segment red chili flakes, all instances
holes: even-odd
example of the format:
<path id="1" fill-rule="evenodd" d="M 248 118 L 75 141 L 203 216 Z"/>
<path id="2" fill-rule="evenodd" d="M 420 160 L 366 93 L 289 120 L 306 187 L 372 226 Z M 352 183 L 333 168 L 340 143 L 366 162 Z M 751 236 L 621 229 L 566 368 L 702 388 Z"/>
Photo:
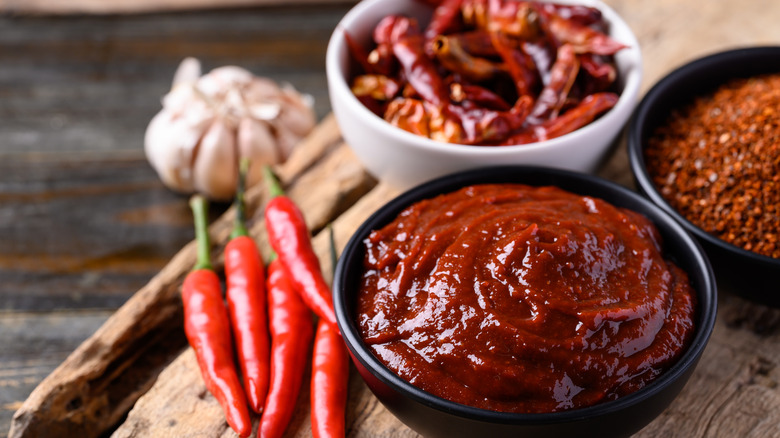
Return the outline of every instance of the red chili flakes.
<path id="1" fill-rule="evenodd" d="M 648 170 L 654 182 L 666 200 L 687 219 L 707 232 L 744 249 L 775 258 L 780 258 L 780 130 L 780 73 L 745 79 L 735 79 L 723 85 L 710 95 L 697 98 L 691 105 L 673 111 L 667 123 L 658 128 L 649 139 L 645 154 Z"/>

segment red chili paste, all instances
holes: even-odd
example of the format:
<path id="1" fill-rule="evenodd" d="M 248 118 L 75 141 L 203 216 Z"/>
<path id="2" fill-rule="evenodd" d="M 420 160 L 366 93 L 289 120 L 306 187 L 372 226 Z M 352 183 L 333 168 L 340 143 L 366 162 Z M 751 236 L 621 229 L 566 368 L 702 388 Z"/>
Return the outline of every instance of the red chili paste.
<path id="1" fill-rule="evenodd" d="M 588 406 L 628 394 L 648 384 L 674 362 L 692 337 L 695 298 L 686 273 L 662 257 L 659 232 L 647 218 L 635 212 L 616 207 L 600 199 L 576 195 L 554 187 L 499 184 L 472 186 L 411 205 L 386 227 L 372 232 L 366 240 L 365 270 L 358 301 L 358 324 L 363 338 L 381 361 L 411 384 L 443 398 L 484 409 L 509 412 L 552 412 Z"/>

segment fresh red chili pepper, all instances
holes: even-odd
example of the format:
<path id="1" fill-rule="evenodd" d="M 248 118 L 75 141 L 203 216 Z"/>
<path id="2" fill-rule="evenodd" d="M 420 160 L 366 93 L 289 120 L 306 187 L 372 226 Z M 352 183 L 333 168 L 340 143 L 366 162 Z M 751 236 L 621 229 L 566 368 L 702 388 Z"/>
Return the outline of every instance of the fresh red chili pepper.
<path id="1" fill-rule="evenodd" d="M 330 290 L 322 275 L 318 259 L 312 247 L 309 231 L 305 223 L 303 215 L 297 206 L 291 199 L 284 195 L 278 182 L 269 167 L 265 167 L 266 180 L 272 193 L 273 197 L 267 204 L 265 210 L 265 221 L 270 244 L 276 252 L 296 290 L 300 293 L 302 299 L 318 316 L 328 322 L 334 329 L 338 331 Z"/>
<path id="2" fill-rule="evenodd" d="M 261 257 L 255 242 L 249 235 L 245 225 L 245 216 L 244 193 L 248 161 L 242 159 L 237 193 L 235 202 L 236 210 L 235 226 L 224 252 L 224 266 L 227 286 L 226 295 L 231 322 L 236 343 L 238 359 L 244 382 L 244 386 L 250 407 L 257 413 L 262 412 L 268 388 L 270 371 L 270 353 L 268 323 L 266 314 L 265 279 L 264 269 Z"/>
<path id="3" fill-rule="evenodd" d="M 252 428 L 245 396 L 234 365 L 228 314 L 223 301 L 219 279 L 211 266 L 209 258 L 209 243 L 206 219 L 207 203 L 203 197 L 195 195 L 190 202 L 193 211 L 198 245 L 198 260 L 194 269 L 186 276 L 182 288 L 185 332 L 189 342 L 195 352 L 205 385 L 218 401 L 222 407 L 230 427 L 243 437 L 249 436 Z"/>
<path id="4" fill-rule="evenodd" d="M 345 415 L 349 375 L 349 356 L 342 338 L 338 332 L 333 330 L 328 324 L 321 320 L 318 325 L 315 337 L 312 364 L 312 373 L 310 393 L 311 405 L 311 417 L 312 433 L 314 438 L 339 437 L 345 437 Z M 332 265 L 335 269 L 337 258 L 333 230 L 329 227 Z"/>
<path id="5" fill-rule="evenodd" d="M 311 392 L 311 415 L 312 433 L 314 438 L 337 437 L 345 437 L 345 411 L 347 395 L 349 372 L 349 360 L 345 345 L 339 333 L 332 329 L 330 325 L 321 320 L 318 325 L 314 345 L 312 365 Z"/>
<path id="6" fill-rule="evenodd" d="M 304 375 L 310 343 L 313 336 L 313 320 L 311 312 L 294 289 L 279 258 L 274 258 L 268 266 L 267 289 L 271 339 L 271 377 L 270 386 L 259 428 L 259 438 L 277 438 L 282 436 L 293 414 Z"/>

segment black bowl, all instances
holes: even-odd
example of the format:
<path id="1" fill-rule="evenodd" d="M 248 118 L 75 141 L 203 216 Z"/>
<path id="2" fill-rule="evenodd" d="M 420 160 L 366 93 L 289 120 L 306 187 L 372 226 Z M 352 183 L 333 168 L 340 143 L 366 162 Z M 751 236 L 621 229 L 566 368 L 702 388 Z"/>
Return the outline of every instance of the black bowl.
<path id="1" fill-rule="evenodd" d="M 333 284 L 335 310 L 340 328 L 358 371 L 377 398 L 400 420 L 425 437 L 501 437 L 505 436 L 552 437 L 618 437 L 629 436 L 644 427 L 663 411 L 679 393 L 692 373 L 705 347 L 714 325 L 717 304 L 715 280 L 707 258 L 696 241 L 677 222 L 655 205 L 630 190 L 596 177 L 567 171 L 536 167 L 513 166 L 488 168 L 449 175 L 418 186 L 402 194 L 378 210 L 360 226 L 348 243 L 337 265 Z M 650 384 L 638 391 L 615 400 L 585 408 L 553 413 L 519 414 L 489 411 L 455 403 L 427 393 L 405 381 L 379 361 L 364 344 L 356 326 L 355 302 L 363 268 L 364 247 L 363 242 L 370 232 L 389 223 L 405 208 L 415 202 L 477 183 L 520 183 L 534 186 L 553 185 L 575 193 L 601 198 L 615 205 L 642 213 L 656 224 L 665 243 L 665 255 L 688 273 L 698 298 L 695 334 L 689 347 L 672 367 Z"/>
<path id="2" fill-rule="evenodd" d="M 647 171 L 644 155 L 645 143 L 659 125 L 665 123 L 672 109 L 691 103 L 696 96 L 708 94 L 730 79 L 780 72 L 780 47 L 755 47 L 726 51 L 704 57 L 684 65 L 675 70 L 655 84 L 642 99 L 630 121 L 628 135 L 628 150 L 631 168 L 639 191 L 671 215 L 698 239 L 708 256 L 714 269 L 720 290 L 738 295 L 756 302 L 780 308 L 780 260 L 740 248 L 708 233 L 689 221 L 668 204 L 653 183 Z"/>

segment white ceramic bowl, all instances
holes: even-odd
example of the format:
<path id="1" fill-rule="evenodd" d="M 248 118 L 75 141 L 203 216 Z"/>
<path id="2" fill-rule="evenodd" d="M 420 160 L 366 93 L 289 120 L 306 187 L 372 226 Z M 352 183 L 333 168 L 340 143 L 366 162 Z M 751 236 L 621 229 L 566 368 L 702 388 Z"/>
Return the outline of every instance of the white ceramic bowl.
<path id="1" fill-rule="evenodd" d="M 610 25 L 610 37 L 629 46 L 616 54 L 620 98 L 614 107 L 595 121 L 569 134 L 547 141 L 515 146 L 473 146 L 442 143 L 413 134 L 391 125 L 370 111 L 353 95 L 348 84 L 350 59 L 344 35 L 345 30 L 357 41 L 368 46 L 373 29 L 380 19 L 389 14 L 403 14 L 417 18 L 422 28 L 429 20 L 433 9 L 421 1 L 411 0 L 363 0 L 347 13 L 336 28 L 329 42 L 326 58 L 326 69 L 331 105 L 344 138 L 369 172 L 379 179 L 403 190 L 420 183 L 452 172 L 490 165 L 534 164 L 592 173 L 603 159 L 630 116 L 636 103 L 641 81 L 641 53 L 638 41 L 626 23 L 609 7 L 597 0 L 556 0 L 561 3 L 590 5 L 600 9 Z"/>

